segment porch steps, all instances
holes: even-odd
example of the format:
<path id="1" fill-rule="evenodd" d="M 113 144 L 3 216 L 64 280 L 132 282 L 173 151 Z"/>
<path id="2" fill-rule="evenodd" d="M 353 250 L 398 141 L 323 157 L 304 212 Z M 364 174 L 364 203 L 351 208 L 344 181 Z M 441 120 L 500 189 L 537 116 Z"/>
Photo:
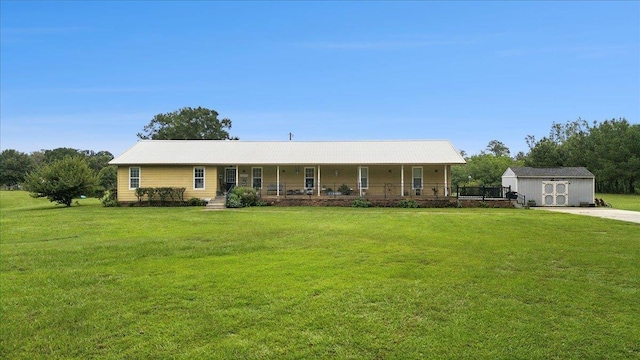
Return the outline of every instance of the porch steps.
<path id="1" fill-rule="evenodd" d="M 218 196 L 208 202 L 205 208 L 205 210 L 225 210 L 226 208 L 226 203 L 225 205 L 226 200 L 225 196 Z"/>

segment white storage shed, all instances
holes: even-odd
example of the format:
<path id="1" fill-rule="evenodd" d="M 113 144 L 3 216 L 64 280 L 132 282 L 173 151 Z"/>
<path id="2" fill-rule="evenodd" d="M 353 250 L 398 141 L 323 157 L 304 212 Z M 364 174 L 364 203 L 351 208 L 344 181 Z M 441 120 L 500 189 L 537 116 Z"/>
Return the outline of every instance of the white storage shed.
<path id="1" fill-rule="evenodd" d="M 536 206 L 582 206 L 595 203 L 595 177 L 590 171 L 583 167 L 536 168 L 532 167 L 509 167 L 502 176 L 502 187 L 510 187 L 512 191 L 524 196 L 527 202 L 531 200 L 535 201 Z"/>

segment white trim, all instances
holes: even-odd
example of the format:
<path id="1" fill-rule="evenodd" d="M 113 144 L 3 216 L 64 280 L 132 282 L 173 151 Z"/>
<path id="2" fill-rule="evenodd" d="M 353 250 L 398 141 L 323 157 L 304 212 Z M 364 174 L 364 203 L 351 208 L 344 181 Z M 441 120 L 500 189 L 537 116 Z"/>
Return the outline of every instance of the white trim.
<path id="1" fill-rule="evenodd" d="M 206 167 L 204 166 L 194 166 L 193 169 L 193 180 L 192 184 L 193 186 L 193 190 L 202 191 L 200 190 L 205 190 L 206 186 Z M 196 174 L 196 170 L 198 169 L 202 169 L 202 188 L 197 188 L 196 185 L 196 178 L 197 180 Z"/>
<path id="2" fill-rule="evenodd" d="M 401 165 L 401 197 L 404 197 L 404 165 Z"/>
<path id="3" fill-rule="evenodd" d="M 236 170 L 232 167 L 228 167 L 224 169 L 224 181 L 225 187 L 229 184 L 227 174 L 228 174 L 231 169 L 231 171 Z M 233 180 L 237 183 L 237 171 L 234 171 L 234 176 L 235 176 Z"/>
<path id="4" fill-rule="evenodd" d="M 321 194 L 321 175 L 320 165 L 318 165 L 318 183 L 316 187 L 317 189 L 317 195 L 320 196 Z"/>
<path id="5" fill-rule="evenodd" d="M 316 187 L 316 182 L 315 167 L 304 167 L 303 174 L 303 179 L 304 179 L 303 183 L 303 187 L 305 190 L 310 189 L 312 189 Z M 313 176 L 310 178 L 313 179 L 313 185 L 315 186 L 308 188 L 307 185 L 307 179 L 309 179 L 309 177 L 307 177 L 307 169 L 311 169 L 313 172 Z"/>
<path id="6" fill-rule="evenodd" d="M 542 181 L 542 206 L 569 206 L 569 181 Z M 565 199 L 563 204 L 558 204 L 557 201 L 558 196 L 563 196 Z M 552 199 L 552 203 L 547 205 L 546 201 L 546 197 L 551 195 Z M 557 189 L 558 185 L 564 185 L 564 192 L 558 192 Z M 546 192 L 546 185 L 552 185 L 552 192 Z"/>
<path id="7" fill-rule="evenodd" d="M 444 196 L 448 196 L 448 189 L 447 172 L 447 165 L 444 165 Z"/>
<path id="8" fill-rule="evenodd" d="M 129 190 L 134 190 L 141 187 L 141 167 L 137 166 L 133 166 L 128 168 L 128 184 Z M 131 184 L 132 177 L 131 174 L 131 170 L 133 169 L 138 169 L 138 174 L 137 178 L 138 182 L 138 186 L 136 187 L 132 187 Z"/>
<path id="9" fill-rule="evenodd" d="M 254 169 L 260 169 L 260 185 L 259 189 L 262 189 L 263 187 L 264 181 L 264 177 L 263 173 L 264 173 L 263 167 L 252 167 L 251 170 L 251 187 L 254 188 L 254 179 L 256 179 L 255 175 L 254 174 Z"/>
<path id="10" fill-rule="evenodd" d="M 413 166 L 412 169 L 411 184 L 412 190 L 422 190 L 424 187 L 424 171 L 422 166 Z M 414 175 L 414 170 L 416 169 L 420 169 L 420 186 L 419 188 L 415 187 L 415 181 L 416 177 Z"/>
<path id="11" fill-rule="evenodd" d="M 368 187 L 369 181 L 369 167 L 365 166 L 360 166 L 359 169 L 359 180 L 358 182 L 361 189 L 365 190 L 369 189 L 369 185 Z M 363 187 L 362 184 L 362 180 L 363 176 L 362 175 L 362 170 L 364 169 L 366 173 L 366 183 Z"/>
<path id="12" fill-rule="evenodd" d="M 361 172 L 362 166 L 358 166 L 358 178 L 356 183 L 357 183 L 359 194 L 360 197 L 362 197 L 362 192 L 360 180 L 361 178 Z"/>

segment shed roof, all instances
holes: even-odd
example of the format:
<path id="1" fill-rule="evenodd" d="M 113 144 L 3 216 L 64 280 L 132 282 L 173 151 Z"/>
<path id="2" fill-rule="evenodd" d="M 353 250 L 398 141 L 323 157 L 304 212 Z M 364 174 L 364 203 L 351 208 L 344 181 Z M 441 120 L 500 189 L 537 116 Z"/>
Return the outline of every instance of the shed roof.
<path id="1" fill-rule="evenodd" d="M 320 141 L 314 142 L 276 141 L 193 140 L 142 140 L 109 163 L 117 165 L 156 164 L 160 165 L 181 164 L 212 165 L 227 164 L 232 165 L 319 164 L 461 164 L 466 162 L 448 140 L 359 141 Z"/>
<path id="2" fill-rule="evenodd" d="M 510 169 L 516 177 L 551 177 L 574 178 L 596 178 L 589 170 L 584 167 L 561 167 L 547 168 L 525 167 L 510 167 Z"/>

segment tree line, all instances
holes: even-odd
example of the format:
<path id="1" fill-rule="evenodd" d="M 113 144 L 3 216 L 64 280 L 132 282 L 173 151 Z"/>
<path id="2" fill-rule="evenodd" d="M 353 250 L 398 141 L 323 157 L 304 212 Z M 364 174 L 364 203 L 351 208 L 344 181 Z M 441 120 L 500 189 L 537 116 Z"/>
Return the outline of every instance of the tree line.
<path id="1" fill-rule="evenodd" d="M 108 151 L 81 150 L 63 147 L 50 150 L 45 150 L 35 151 L 30 154 L 25 153 L 12 149 L 3 150 L 0 154 L 0 183 L 3 187 L 10 188 L 17 188 L 24 184 L 29 180 L 29 174 L 39 173 L 44 169 L 48 169 L 66 159 L 73 159 L 74 162 L 80 163 L 87 169 L 82 171 L 88 176 L 92 177 L 91 182 L 94 185 L 93 190 L 85 195 L 93 195 L 116 187 L 117 176 L 115 166 L 109 165 L 109 161 L 113 160 L 113 155 Z"/>
<path id="2" fill-rule="evenodd" d="M 63 147 L 50 150 L 42 150 L 28 154 L 12 149 L 5 150 L 0 153 L 0 185 L 5 188 L 23 188 L 29 191 L 33 197 L 47 197 L 50 201 L 70 206 L 73 198 L 83 195 L 100 197 L 109 190 L 115 189 L 117 185 L 117 168 L 108 164 L 114 157 L 109 151 L 81 150 Z M 229 135 L 228 131 L 231 127 L 231 120 L 225 118 L 219 119 L 216 111 L 200 107 L 196 108 L 185 107 L 177 111 L 156 115 L 137 135 L 140 139 L 165 140 L 191 139 L 206 140 L 239 139 Z"/>
<path id="3" fill-rule="evenodd" d="M 606 193 L 640 193 L 640 124 L 631 124 L 624 118 L 607 120 L 590 124 L 581 118 L 564 124 L 554 123 L 548 136 L 536 141 L 533 136 L 528 136 L 526 140 L 530 150 L 525 160 L 526 166 L 549 167 L 562 166 L 566 167 L 583 166 L 590 170 L 596 177 L 596 191 Z"/>
<path id="4" fill-rule="evenodd" d="M 590 123 L 580 119 L 563 123 L 553 123 L 549 135 L 537 140 L 532 134 L 524 138 L 529 148 L 528 153 L 520 152 L 512 157 L 508 147 L 499 140 L 491 140 L 485 149 L 478 154 L 468 156 L 464 151 L 460 152 L 467 162 L 466 166 L 453 167 L 452 172 L 453 185 L 470 186 L 501 185 L 501 176 L 508 167 L 520 166 L 543 167 L 567 167 L 584 166 L 596 175 L 596 191 L 607 193 L 640 193 L 640 124 L 631 124 L 623 118 Z M 71 189 L 62 200 L 51 200 L 69 205 L 69 193 L 76 195 L 84 192 L 88 195 L 98 195 L 107 190 L 115 188 L 117 180 L 116 168 L 107 164 L 115 157 L 108 151 L 81 150 L 63 147 L 50 150 L 42 150 L 27 154 L 11 149 L 0 152 L 0 184 L 4 187 L 18 187 L 23 184 L 35 196 L 57 197 L 64 187 Z M 219 119 L 216 111 L 200 107 L 196 108 L 185 107 L 177 111 L 157 115 L 137 134 L 139 138 L 156 140 L 195 139 L 238 140 L 229 134 L 231 119 Z"/>
<path id="5" fill-rule="evenodd" d="M 624 118 L 612 119 L 599 122 L 595 121 L 590 124 L 579 117 L 577 120 L 564 123 L 553 123 L 548 135 L 538 140 L 532 135 L 528 135 L 525 139 L 529 149 L 527 153 L 521 152 L 512 157 L 508 148 L 499 140 L 492 140 L 483 151 L 476 155 L 468 156 L 462 152 L 468 165 L 452 168 L 452 180 L 455 185 L 466 186 L 497 185 L 501 184 L 501 176 L 508 167 L 526 166 L 535 167 L 585 167 L 596 176 L 596 191 L 604 193 L 640 193 L 640 124 L 631 124 Z"/>

